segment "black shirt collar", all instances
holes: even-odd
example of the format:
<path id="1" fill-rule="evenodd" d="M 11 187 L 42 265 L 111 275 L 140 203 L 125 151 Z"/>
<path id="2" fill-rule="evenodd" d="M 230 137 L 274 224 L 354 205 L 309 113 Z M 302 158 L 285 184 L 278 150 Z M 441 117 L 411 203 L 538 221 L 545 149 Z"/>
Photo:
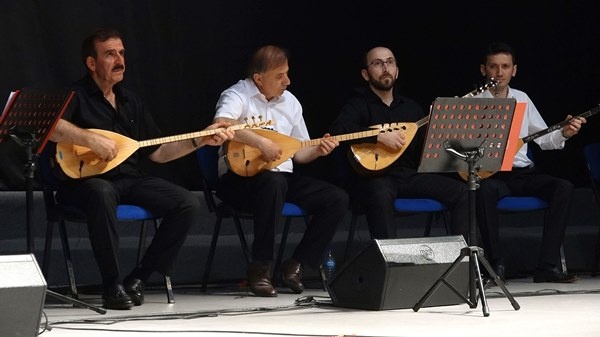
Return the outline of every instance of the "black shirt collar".
<path id="1" fill-rule="evenodd" d="M 104 97 L 104 94 L 93 79 L 89 73 L 76 83 L 84 89 L 89 97 L 95 96 Z M 123 91 L 121 88 L 120 83 L 118 83 L 113 86 L 113 91 L 118 101 L 122 100 L 124 97 Z"/>
<path id="2" fill-rule="evenodd" d="M 362 95 L 371 103 L 379 103 L 384 104 L 380 97 L 375 94 L 371 89 L 371 88 L 367 86 L 358 89 L 358 92 Z M 400 94 L 399 95 L 395 89 L 393 92 L 393 100 L 390 106 L 391 107 L 402 103 L 403 99 L 401 95 Z"/>

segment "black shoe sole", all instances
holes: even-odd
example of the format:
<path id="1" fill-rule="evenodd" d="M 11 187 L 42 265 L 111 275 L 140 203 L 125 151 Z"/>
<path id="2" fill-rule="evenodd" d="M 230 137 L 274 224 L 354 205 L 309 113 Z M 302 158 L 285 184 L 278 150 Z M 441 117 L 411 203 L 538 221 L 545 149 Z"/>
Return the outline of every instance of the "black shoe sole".
<path id="1" fill-rule="evenodd" d="M 294 293 L 299 294 L 303 292 L 304 291 L 304 287 L 297 287 L 296 285 L 283 281 L 284 285 L 293 291 Z"/>
<path id="2" fill-rule="evenodd" d="M 533 280 L 534 283 L 573 283 L 580 279 L 579 278 L 579 277 L 575 275 L 564 275 L 563 277 L 559 277 L 537 276 L 534 275 Z"/>
<path id="3" fill-rule="evenodd" d="M 135 306 L 139 306 L 143 304 L 144 302 L 144 295 L 139 295 L 138 293 L 128 292 L 127 293 L 130 297 L 131 298 L 134 305 Z"/>
<path id="4" fill-rule="evenodd" d="M 256 296 L 261 297 L 277 297 L 278 295 L 277 291 L 276 291 L 273 293 L 264 293 L 258 290 L 256 290 L 256 291 L 251 288 L 250 287 L 251 292 Z"/>
<path id="5" fill-rule="evenodd" d="M 103 305 L 104 308 L 114 310 L 127 310 L 131 309 L 134 305 L 134 303 L 132 302 L 111 303 L 108 303 L 104 302 Z"/>

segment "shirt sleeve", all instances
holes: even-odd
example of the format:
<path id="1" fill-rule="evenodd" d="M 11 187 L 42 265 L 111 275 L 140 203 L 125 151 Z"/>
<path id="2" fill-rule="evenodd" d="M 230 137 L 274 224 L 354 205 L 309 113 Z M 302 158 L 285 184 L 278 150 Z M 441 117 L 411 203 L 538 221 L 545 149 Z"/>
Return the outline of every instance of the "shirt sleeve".
<path id="1" fill-rule="evenodd" d="M 545 150 L 549 150 L 562 149 L 564 148 L 566 138 L 562 136 L 562 129 L 559 129 L 548 134 L 537 138 L 534 141 L 539 145 L 541 149 Z M 532 101 L 528 98 L 527 107 L 529 116 L 528 135 L 530 135 L 548 128 L 546 123 Z"/>
<path id="2" fill-rule="evenodd" d="M 310 136 L 303 116 L 303 110 L 301 105 L 296 99 L 292 107 L 293 111 L 292 116 L 294 116 L 294 120 L 293 127 L 291 131 L 290 136 L 297 139 L 302 141 L 305 140 L 309 140 Z"/>
<path id="3" fill-rule="evenodd" d="M 221 95 L 216 105 L 216 109 L 215 118 L 228 118 L 238 120 L 242 117 L 242 115 L 244 108 L 244 102 L 241 96 L 237 93 L 232 90 L 225 90 Z"/>

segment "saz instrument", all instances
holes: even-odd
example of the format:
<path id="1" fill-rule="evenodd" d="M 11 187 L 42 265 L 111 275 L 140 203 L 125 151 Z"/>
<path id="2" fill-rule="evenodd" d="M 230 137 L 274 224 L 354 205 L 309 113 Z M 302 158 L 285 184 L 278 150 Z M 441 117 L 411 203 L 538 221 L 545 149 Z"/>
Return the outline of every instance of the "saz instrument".
<path id="1" fill-rule="evenodd" d="M 521 149 L 523 145 L 535 139 L 560 129 L 570 123 L 570 118 L 561 122 L 539 131 L 532 134 L 523 138 L 517 140 L 517 144 L 515 148 L 515 152 L 511 154 L 513 159 L 517 152 Z M 580 118 L 578 117 L 586 118 L 594 115 L 600 112 L 600 106 L 599 106 L 574 117 L 572 118 Z M 495 171 L 478 171 L 477 174 L 480 178 L 484 179 L 489 177 L 496 173 Z M 459 172 L 460 177 L 464 179 L 465 181 L 468 180 L 468 172 Z"/>
<path id="2" fill-rule="evenodd" d="M 350 146 L 351 156 L 354 160 L 353 167 L 360 173 L 375 173 L 371 171 L 378 171 L 386 168 L 394 162 L 401 156 L 412 141 L 420 127 L 424 125 L 428 124 L 430 115 L 428 115 L 423 118 L 415 122 L 409 123 L 393 123 L 398 127 L 394 130 L 401 130 L 407 143 L 398 150 L 393 150 L 381 143 L 371 143 L 353 144 Z M 490 78 L 487 82 L 479 87 L 463 96 L 463 98 L 472 97 L 488 89 L 496 86 L 497 82 L 494 78 Z M 375 125 L 370 128 L 379 128 L 379 126 Z"/>
<path id="3" fill-rule="evenodd" d="M 279 160 L 273 161 L 268 161 L 262 156 L 262 152 L 257 148 L 237 141 L 227 141 L 224 145 L 225 161 L 230 170 L 240 176 L 249 177 L 253 176 L 260 172 L 273 169 L 294 155 L 300 148 L 315 146 L 320 144 L 322 138 L 301 141 L 273 130 L 263 129 L 253 129 L 252 131 L 275 142 L 280 145 L 282 152 Z M 371 137 L 384 132 L 390 132 L 401 127 L 396 123 L 391 123 L 378 126 L 372 130 L 362 131 L 354 133 L 331 136 L 328 138 L 340 141 L 345 141 L 362 138 Z"/>
<path id="4" fill-rule="evenodd" d="M 254 124 L 239 124 L 233 125 L 227 128 L 220 128 L 165 137 L 152 139 L 141 141 L 137 141 L 117 133 L 111 131 L 99 129 L 88 129 L 88 130 L 114 140 L 118 146 L 118 153 L 116 157 L 110 161 L 105 161 L 100 158 L 89 148 L 72 144 L 61 143 L 57 143 L 56 150 L 56 161 L 64 174 L 71 178 L 76 179 L 91 177 L 105 173 L 116 167 L 128 158 L 136 151 L 140 148 L 212 135 L 225 130 L 235 130 L 258 127 L 265 125 L 270 125 L 272 121 L 267 121 Z"/>

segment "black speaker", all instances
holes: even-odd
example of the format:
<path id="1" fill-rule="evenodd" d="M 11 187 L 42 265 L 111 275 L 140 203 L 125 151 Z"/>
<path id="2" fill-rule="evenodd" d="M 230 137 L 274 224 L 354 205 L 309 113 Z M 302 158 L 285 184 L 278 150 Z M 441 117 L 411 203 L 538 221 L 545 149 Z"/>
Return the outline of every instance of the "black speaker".
<path id="1" fill-rule="evenodd" d="M 42 310 L 44 305 L 47 286 L 41 271 L 33 254 L 26 254 L 24 255 L 8 255 L 0 256 L 0 328 L 2 336 L 29 337 L 37 336 L 40 324 Z"/>
<path id="2" fill-rule="evenodd" d="M 468 247 L 462 236 L 435 237 L 381 240 L 373 240 L 371 244 L 342 267 L 328 284 L 328 290 L 334 306 L 360 309 L 379 310 L 412 308 L 426 293 L 459 256 L 462 248 Z M 465 257 L 448 277 L 449 283 L 460 293 L 467 296 L 469 279 L 469 258 Z M 448 287 L 442 284 L 424 304 L 422 307 L 458 304 L 465 302 Z"/>

